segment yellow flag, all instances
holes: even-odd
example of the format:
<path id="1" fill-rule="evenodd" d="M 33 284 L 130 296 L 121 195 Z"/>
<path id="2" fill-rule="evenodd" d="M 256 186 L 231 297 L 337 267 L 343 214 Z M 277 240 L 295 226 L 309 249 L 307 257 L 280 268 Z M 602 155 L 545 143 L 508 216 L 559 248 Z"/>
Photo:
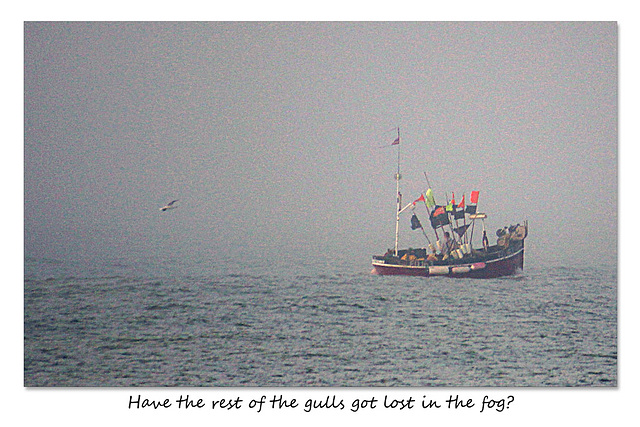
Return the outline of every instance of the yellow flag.
<path id="1" fill-rule="evenodd" d="M 429 188 L 426 192 L 425 194 L 426 200 L 425 202 L 428 208 L 434 207 L 436 205 L 432 190 Z"/>

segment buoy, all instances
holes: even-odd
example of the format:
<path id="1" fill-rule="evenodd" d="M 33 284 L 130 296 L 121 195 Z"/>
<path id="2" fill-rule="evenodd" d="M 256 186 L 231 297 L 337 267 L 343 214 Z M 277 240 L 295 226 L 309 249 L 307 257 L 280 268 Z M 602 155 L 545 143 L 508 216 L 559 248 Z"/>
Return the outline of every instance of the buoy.
<path id="1" fill-rule="evenodd" d="M 432 275 L 448 275 L 450 270 L 448 266 L 430 266 L 429 269 L 429 274 Z"/>
<path id="2" fill-rule="evenodd" d="M 471 271 L 471 266 L 467 265 L 465 266 L 461 266 L 453 267 L 452 269 L 452 273 L 455 274 L 462 274 L 467 273 Z"/>

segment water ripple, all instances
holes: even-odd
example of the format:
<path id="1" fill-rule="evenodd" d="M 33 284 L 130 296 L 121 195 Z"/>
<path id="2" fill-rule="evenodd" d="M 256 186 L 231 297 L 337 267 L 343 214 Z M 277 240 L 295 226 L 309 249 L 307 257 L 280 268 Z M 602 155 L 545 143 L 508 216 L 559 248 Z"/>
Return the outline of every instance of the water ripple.
<path id="1" fill-rule="evenodd" d="M 432 278 L 384 277 L 350 273 L 342 266 L 333 270 L 324 266 L 316 271 L 272 271 L 257 265 L 255 271 L 227 272 L 219 268 L 207 275 L 200 272 L 162 276 L 123 274 L 123 270 L 140 271 L 131 265 L 96 269 L 99 274 L 69 274 L 71 267 L 45 260 L 43 270 L 25 273 L 25 385 L 30 386 L 517 386 L 617 386 L 617 309 L 615 272 L 561 268 L 550 272 L 532 271 L 513 278 L 479 281 Z M 29 269 L 39 265 L 31 259 Z"/>

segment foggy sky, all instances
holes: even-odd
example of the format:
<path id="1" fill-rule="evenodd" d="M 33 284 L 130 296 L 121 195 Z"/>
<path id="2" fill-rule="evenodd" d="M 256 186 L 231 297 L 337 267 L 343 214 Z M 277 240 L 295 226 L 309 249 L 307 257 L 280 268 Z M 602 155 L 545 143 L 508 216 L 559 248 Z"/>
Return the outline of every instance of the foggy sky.
<path id="1" fill-rule="evenodd" d="M 195 259 L 201 254 L 262 255 L 299 251 L 345 254 L 366 264 L 371 256 L 393 246 L 395 210 L 395 126 L 401 130 L 402 195 L 406 204 L 426 190 L 425 171 L 439 203 L 453 191 L 457 198 L 480 190 L 479 210 L 488 212 L 488 234 L 494 242 L 496 229 L 528 219 L 527 263 L 549 260 L 612 261 L 617 255 L 617 26 L 616 22 L 312 23 L 25 23 L 25 251 L 27 256 L 68 257 L 135 257 L 167 251 Z M 410 212 L 401 218 L 401 247 L 426 245 L 421 232 L 409 230 Z M 180 208 L 160 213 L 159 206 L 180 198 Z M 426 227 L 426 210 L 415 209 Z"/>

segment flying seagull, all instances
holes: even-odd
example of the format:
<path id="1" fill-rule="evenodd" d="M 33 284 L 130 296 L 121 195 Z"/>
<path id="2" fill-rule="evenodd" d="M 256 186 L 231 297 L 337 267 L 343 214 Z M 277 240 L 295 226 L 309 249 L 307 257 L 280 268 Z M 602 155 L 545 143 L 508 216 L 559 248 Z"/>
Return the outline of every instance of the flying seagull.
<path id="1" fill-rule="evenodd" d="M 178 207 L 179 206 L 173 204 L 179 200 L 173 200 L 165 206 L 161 208 L 160 207 L 160 211 L 166 211 L 170 209 L 173 209 Z"/>

